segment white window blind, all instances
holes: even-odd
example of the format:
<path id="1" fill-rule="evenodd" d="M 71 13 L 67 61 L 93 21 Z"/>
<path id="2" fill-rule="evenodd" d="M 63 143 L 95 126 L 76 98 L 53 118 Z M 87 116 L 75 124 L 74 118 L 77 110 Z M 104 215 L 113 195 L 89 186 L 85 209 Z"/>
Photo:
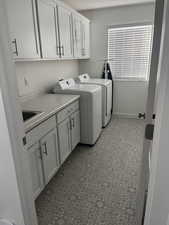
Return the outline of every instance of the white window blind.
<path id="1" fill-rule="evenodd" d="M 108 57 L 112 73 L 115 79 L 126 79 L 147 80 L 149 75 L 149 70 L 151 55 L 152 44 L 152 39 L 153 25 L 138 25 L 140 26 L 121 27 L 108 29 Z"/>

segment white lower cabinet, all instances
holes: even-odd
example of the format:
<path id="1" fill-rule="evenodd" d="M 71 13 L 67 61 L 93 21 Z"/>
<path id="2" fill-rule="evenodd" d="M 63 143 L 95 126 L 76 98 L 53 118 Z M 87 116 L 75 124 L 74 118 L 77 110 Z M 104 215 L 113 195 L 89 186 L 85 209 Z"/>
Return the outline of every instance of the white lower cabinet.
<path id="1" fill-rule="evenodd" d="M 42 161 L 44 171 L 44 175 L 45 183 L 46 185 L 55 174 L 57 171 L 59 167 L 58 147 L 57 136 L 57 130 L 55 129 L 51 131 L 46 135 L 46 136 L 41 139 L 40 143 L 41 147 Z"/>
<path id="2" fill-rule="evenodd" d="M 34 198 L 38 198 L 37 197 L 43 189 L 44 187 L 44 183 L 42 167 L 41 154 L 40 144 L 38 143 L 36 143 L 28 150 L 29 154 L 29 160 L 31 172 L 32 182 L 34 197 Z"/>
<path id="3" fill-rule="evenodd" d="M 76 146 L 80 141 L 80 113 L 81 112 L 77 111 L 75 112 L 69 116 L 63 121 L 58 125 L 59 142 L 60 154 L 60 160 L 61 164 L 64 162 L 71 152 Z"/>
<path id="4" fill-rule="evenodd" d="M 60 165 L 59 158 L 58 140 L 57 133 L 56 120 L 55 116 L 54 116 L 43 122 L 38 126 L 33 129 L 29 132 L 27 133 L 28 149 L 31 173 L 32 178 L 32 182 L 34 197 L 35 199 L 38 196 L 45 186 L 55 174 L 59 168 Z"/>
<path id="5" fill-rule="evenodd" d="M 27 133 L 28 150 L 29 158 L 31 173 L 34 198 L 36 199 L 41 192 L 45 186 L 51 179 L 55 174 L 61 165 L 80 141 L 80 122 L 79 101 L 75 101 L 75 102 L 66 107 L 55 115 L 42 123 Z"/>
<path id="6" fill-rule="evenodd" d="M 80 112 L 78 111 L 74 113 L 73 113 L 70 118 L 71 122 L 71 149 L 73 150 L 80 141 Z"/>
<path id="7" fill-rule="evenodd" d="M 60 160 L 61 164 L 63 163 L 70 153 L 71 151 L 70 133 L 70 121 L 68 117 L 67 119 L 66 119 L 58 125 L 59 141 L 60 156 Z"/>

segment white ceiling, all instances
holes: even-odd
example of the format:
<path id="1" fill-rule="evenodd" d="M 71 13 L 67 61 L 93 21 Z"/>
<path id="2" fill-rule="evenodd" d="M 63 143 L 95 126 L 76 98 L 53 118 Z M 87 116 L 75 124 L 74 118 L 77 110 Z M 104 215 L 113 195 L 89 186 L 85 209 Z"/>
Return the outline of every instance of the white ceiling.
<path id="1" fill-rule="evenodd" d="M 144 3 L 154 2 L 156 0 L 62 0 L 67 3 L 74 8 L 78 10 L 84 10 L 91 9 L 102 8 L 118 6 L 125 5 L 137 4 Z"/>

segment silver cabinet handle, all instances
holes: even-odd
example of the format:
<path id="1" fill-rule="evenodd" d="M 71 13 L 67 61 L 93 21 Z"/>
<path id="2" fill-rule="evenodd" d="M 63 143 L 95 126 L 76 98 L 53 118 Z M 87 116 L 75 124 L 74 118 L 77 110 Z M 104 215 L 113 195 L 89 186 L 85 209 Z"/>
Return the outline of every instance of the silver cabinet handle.
<path id="1" fill-rule="evenodd" d="M 16 38 L 11 42 L 13 43 L 15 47 L 15 51 L 12 53 L 17 55 L 15 56 L 18 56 L 18 51 L 17 42 Z"/>
<path id="2" fill-rule="evenodd" d="M 71 145 L 70 134 L 71 126 L 70 128 L 71 124 L 70 126 L 70 121 L 67 122 L 68 136 L 68 141 L 70 147 Z"/>
<path id="3" fill-rule="evenodd" d="M 61 55 L 60 48 L 60 46 L 56 46 L 56 53 L 58 56 Z"/>
<path id="4" fill-rule="evenodd" d="M 73 117 L 72 119 L 72 126 L 74 129 L 75 125 L 75 121 Z"/>
<path id="5" fill-rule="evenodd" d="M 60 46 L 58 44 L 59 40 L 58 39 L 58 30 L 57 25 L 58 27 L 57 20 L 57 8 L 54 8 L 54 21 L 55 27 L 56 41 L 56 55 L 59 56 L 60 54 Z"/>
<path id="6" fill-rule="evenodd" d="M 70 118 L 70 130 L 72 130 L 73 125 L 72 124 L 72 120 Z"/>
<path id="7" fill-rule="evenodd" d="M 70 32 L 70 43 L 71 53 L 73 56 L 73 45 L 72 47 L 73 43 L 73 39 L 72 38 L 73 34 L 72 21 L 72 16 L 73 15 L 69 16 L 69 20 Z"/>
<path id="8" fill-rule="evenodd" d="M 61 44 L 60 49 L 61 56 L 64 56 L 64 46 L 62 45 Z"/>
<path id="9" fill-rule="evenodd" d="M 43 153 L 47 156 L 48 154 L 46 141 L 43 145 L 45 149 L 44 149 Z"/>
<path id="10" fill-rule="evenodd" d="M 63 55 L 63 45 L 61 45 L 60 48 L 60 53 L 62 57 Z"/>
<path id="11" fill-rule="evenodd" d="M 63 45 L 59 48 L 61 48 L 61 55 L 64 56 L 64 46 Z"/>
<path id="12" fill-rule="evenodd" d="M 75 122 L 73 117 L 71 120 L 70 118 L 70 130 L 73 130 L 71 129 L 75 127 Z"/>

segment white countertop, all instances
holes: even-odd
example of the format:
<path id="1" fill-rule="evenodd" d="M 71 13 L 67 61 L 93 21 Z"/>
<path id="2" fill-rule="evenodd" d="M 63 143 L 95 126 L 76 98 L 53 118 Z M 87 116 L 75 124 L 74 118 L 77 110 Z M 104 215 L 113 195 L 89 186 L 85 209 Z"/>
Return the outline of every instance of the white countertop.
<path id="1" fill-rule="evenodd" d="M 32 111 L 43 112 L 36 116 L 25 122 L 24 121 L 25 128 L 25 132 L 27 132 L 29 131 L 42 122 L 50 117 L 76 100 L 80 98 L 81 97 L 77 95 L 73 95 L 53 94 L 43 94 L 45 95 L 35 97 L 35 98 L 29 100 L 22 103 L 21 104 L 22 110 L 25 111 Z"/>

